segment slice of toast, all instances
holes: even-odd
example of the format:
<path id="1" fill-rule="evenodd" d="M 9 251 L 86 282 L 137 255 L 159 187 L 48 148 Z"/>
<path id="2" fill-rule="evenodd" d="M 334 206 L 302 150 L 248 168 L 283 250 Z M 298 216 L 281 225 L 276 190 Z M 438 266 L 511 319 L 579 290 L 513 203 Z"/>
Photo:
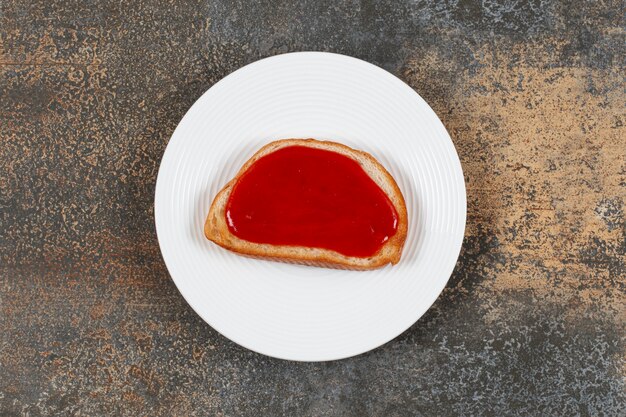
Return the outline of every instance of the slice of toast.
<path id="1" fill-rule="evenodd" d="M 205 236 L 216 244 L 239 254 L 257 258 L 316 266 L 361 270 L 368 270 L 378 268 L 390 263 L 395 264 L 399 262 L 406 237 L 408 225 L 407 210 L 403 196 L 394 179 L 380 163 L 369 154 L 338 143 L 311 139 L 285 139 L 272 142 L 264 146 L 251 157 L 242 167 L 238 173 L 217 195 L 211 205 L 204 227 Z M 297 246 L 256 243 L 241 239 L 231 233 L 226 222 L 225 209 L 231 192 L 239 177 L 260 158 L 282 148 L 295 145 L 323 149 L 336 152 L 357 161 L 374 182 L 384 191 L 396 209 L 398 216 L 397 232 L 371 257 L 359 257 L 347 256 L 332 250 Z"/>

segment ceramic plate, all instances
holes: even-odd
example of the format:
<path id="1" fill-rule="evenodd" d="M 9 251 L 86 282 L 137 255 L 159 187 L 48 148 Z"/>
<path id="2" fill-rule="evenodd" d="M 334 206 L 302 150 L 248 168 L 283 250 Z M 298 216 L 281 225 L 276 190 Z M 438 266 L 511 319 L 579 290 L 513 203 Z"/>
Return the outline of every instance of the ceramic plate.
<path id="1" fill-rule="evenodd" d="M 278 358 L 302 361 L 321 361 L 345 358 L 371 350 L 393 339 L 417 321 L 434 302 L 446 284 L 457 260 L 464 233 L 466 210 L 465 188 L 461 165 L 450 137 L 435 113 L 419 95 L 399 79 L 379 67 L 351 57 L 328 53 L 304 52 L 275 56 L 247 65 L 221 80 L 200 97 L 183 118 L 170 140 L 160 166 L 155 195 L 155 222 L 162 254 L 173 280 L 188 303 L 212 327 L 231 340 L 251 350 Z M 241 257 L 206 240 L 203 234 L 203 224 L 213 198 L 257 149 L 276 138 L 310 138 L 339 142 L 370 153 L 388 169 L 402 190 L 408 208 L 409 230 L 401 261 L 398 265 L 367 272 L 346 271 L 284 264 Z"/>

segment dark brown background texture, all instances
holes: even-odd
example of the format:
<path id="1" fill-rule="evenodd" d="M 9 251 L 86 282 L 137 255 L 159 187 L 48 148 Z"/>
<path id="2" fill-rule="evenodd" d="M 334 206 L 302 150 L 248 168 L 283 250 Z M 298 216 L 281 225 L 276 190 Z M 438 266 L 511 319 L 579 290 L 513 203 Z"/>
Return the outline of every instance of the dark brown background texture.
<path id="1" fill-rule="evenodd" d="M 620 1 L 389 1 L 190 1 L 0 0 L 0 416 L 184 416 L 199 415 L 222 416 L 625 416 L 625 182 L 624 3 Z M 463 251 L 447 287 L 430 311 L 403 335 L 373 352 L 342 361 L 326 363 L 291 363 L 254 354 L 223 338 L 197 317 L 178 293 L 161 259 L 153 224 L 153 194 L 159 162 L 171 133 L 189 106 L 216 81 L 236 69 L 259 58 L 299 50 L 331 51 L 355 56 L 385 68 L 409 84 L 431 104 L 449 130 L 463 164 L 468 194 L 468 219 Z"/>

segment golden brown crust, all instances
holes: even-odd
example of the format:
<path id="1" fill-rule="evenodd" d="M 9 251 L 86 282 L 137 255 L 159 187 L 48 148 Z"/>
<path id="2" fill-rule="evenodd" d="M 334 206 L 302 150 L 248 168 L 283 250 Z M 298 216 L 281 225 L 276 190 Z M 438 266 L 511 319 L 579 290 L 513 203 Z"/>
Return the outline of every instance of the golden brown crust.
<path id="1" fill-rule="evenodd" d="M 217 195 L 213 201 L 204 226 L 205 237 L 224 248 L 245 256 L 276 261 L 345 269 L 364 270 L 376 269 L 390 263 L 394 264 L 399 263 L 408 228 L 407 210 L 403 196 L 395 180 L 375 158 L 366 152 L 355 150 L 345 145 L 334 142 L 311 139 L 284 139 L 272 142 L 259 149 L 242 167 L 237 174 Z M 356 160 L 388 196 L 394 205 L 398 214 L 398 227 L 395 235 L 386 242 L 376 254 L 367 258 L 351 257 L 326 249 L 252 243 L 238 238 L 230 233 L 225 220 L 224 207 L 232 189 L 238 178 L 258 159 L 281 148 L 295 145 L 326 149 L 340 153 Z"/>

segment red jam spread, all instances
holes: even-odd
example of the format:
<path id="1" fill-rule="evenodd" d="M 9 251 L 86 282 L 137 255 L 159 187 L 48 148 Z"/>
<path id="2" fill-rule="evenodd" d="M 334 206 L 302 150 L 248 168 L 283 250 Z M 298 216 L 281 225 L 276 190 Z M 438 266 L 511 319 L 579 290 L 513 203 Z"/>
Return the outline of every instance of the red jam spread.
<path id="1" fill-rule="evenodd" d="M 347 256 L 366 257 L 374 255 L 388 239 L 397 232 L 398 214 L 389 198 L 356 161 L 336 152 L 303 146 L 289 146 L 275 151 L 257 160 L 240 176 L 229 197 L 226 207 L 226 219 L 230 232 L 241 239 L 255 243 L 265 243 L 277 245 L 292 245 L 333 250 Z"/>

